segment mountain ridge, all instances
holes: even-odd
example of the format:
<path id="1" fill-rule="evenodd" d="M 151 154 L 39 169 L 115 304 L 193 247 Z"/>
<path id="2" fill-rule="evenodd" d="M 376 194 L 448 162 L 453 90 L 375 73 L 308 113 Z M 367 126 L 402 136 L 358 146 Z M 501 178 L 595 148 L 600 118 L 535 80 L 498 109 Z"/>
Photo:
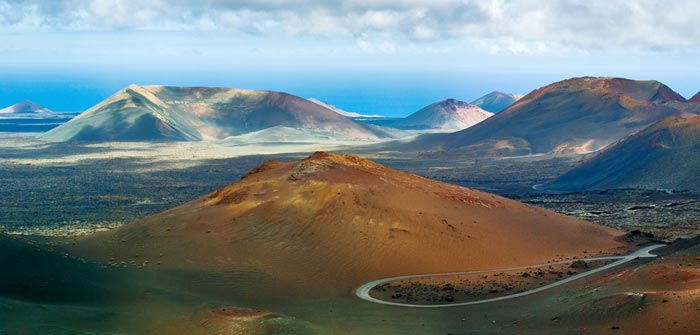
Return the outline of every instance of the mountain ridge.
<path id="1" fill-rule="evenodd" d="M 699 92 L 694 95 L 694 96 L 689 99 L 690 102 L 700 103 L 700 92 Z"/>
<path id="2" fill-rule="evenodd" d="M 471 104 L 475 105 L 489 112 L 496 114 L 504 110 L 511 105 L 523 97 L 523 95 L 514 93 L 506 93 L 498 91 L 493 91 L 471 102 Z"/>
<path id="3" fill-rule="evenodd" d="M 666 117 L 686 113 L 687 101 L 677 93 L 658 81 L 638 81 L 620 78 L 599 77 L 580 77 L 557 82 L 532 91 L 505 110 L 474 126 L 452 134 L 428 135 L 419 136 L 411 144 L 422 150 L 434 152 L 438 154 L 504 156 L 516 156 L 538 154 L 587 153 L 599 150 Z"/>
<path id="4" fill-rule="evenodd" d="M 132 84 L 89 109 L 73 120 L 45 134 L 43 138 L 50 141 L 134 141 L 145 140 L 188 141 L 222 139 L 277 126 L 305 129 L 319 129 L 345 138 L 376 139 L 385 136 L 381 131 L 359 123 L 312 102 L 283 92 L 247 90 L 229 88 L 158 86 L 140 86 Z"/>
<path id="5" fill-rule="evenodd" d="M 402 129 L 435 129 L 458 130 L 464 129 L 472 126 L 494 115 L 476 106 L 468 103 L 454 99 L 445 99 L 429 105 L 415 112 L 403 119 L 395 121 L 390 125 Z"/>
<path id="6" fill-rule="evenodd" d="M 350 118 L 385 118 L 381 115 L 367 114 L 362 114 L 355 112 L 350 112 L 346 111 L 324 101 L 319 100 L 312 97 L 307 99 L 308 100 L 331 110 L 337 113 Z"/>

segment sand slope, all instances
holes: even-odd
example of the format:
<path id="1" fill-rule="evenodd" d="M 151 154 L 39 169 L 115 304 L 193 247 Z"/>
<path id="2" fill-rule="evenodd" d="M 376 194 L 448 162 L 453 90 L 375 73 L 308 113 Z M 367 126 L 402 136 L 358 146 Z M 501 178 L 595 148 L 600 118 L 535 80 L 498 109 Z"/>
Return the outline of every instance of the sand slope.
<path id="1" fill-rule="evenodd" d="M 385 135 L 376 129 L 354 121 L 313 102 L 285 93 L 269 91 L 258 91 L 222 88 L 147 86 L 131 85 L 65 124 L 45 134 L 43 139 L 56 142 L 71 141 L 185 141 L 217 139 L 240 135 L 277 126 L 324 131 L 334 134 L 340 138 L 365 139 L 376 139 Z"/>
<path id="2" fill-rule="evenodd" d="M 286 163 L 270 161 L 253 170 L 239 182 L 186 204 L 111 231 L 90 236 L 66 247 L 69 251 L 86 257 L 119 263 L 135 261 L 138 265 L 231 274 L 223 279 L 237 283 L 231 289 L 242 290 L 265 287 L 263 294 L 292 294 L 296 292 L 334 292 L 345 294 L 366 281 L 393 275 L 496 268 L 537 263 L 563 257 L 580 256 L 584 250 L 589 255 L 621 246 L 614 239 L 616 231 L 497 196 L 400 172 L 354 156 L 319 153 L 304 160 Z"/>
<path id="3" fill-rule="evenodd" d="M 362 114 L 355 112 L 349 112 L 339 108 L 326 102 L 313 98 L 308 98 L 307 100 L 314 103 L 331 110 L 341 115 L 351 118 L 356 118 L 360 119 L 369 118 L 384 118 L 384 116 L 378 115 L 372 115 Z"/>

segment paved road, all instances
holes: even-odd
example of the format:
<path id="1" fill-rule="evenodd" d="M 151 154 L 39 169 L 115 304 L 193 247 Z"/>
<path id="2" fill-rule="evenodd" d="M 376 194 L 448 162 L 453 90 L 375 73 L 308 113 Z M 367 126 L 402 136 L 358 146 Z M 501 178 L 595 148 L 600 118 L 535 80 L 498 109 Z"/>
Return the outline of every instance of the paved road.
<path id="1" fill-rule="evenodd" d="M 405 280 L 429 277 L 437 277 L 488 273 L 509 271 L 548 266 L 551 265 L 564 264 L 573 262 L 572 260 L 562 261 L 533 265 L 503 269 L 445 273 L 433 274 L 411 275 L 393 277 L 375 280 L 360 286 L 355 293 L 358 298 L 375 303 L 396 306 L 420 308 L 439 308 L 482 304 L 516 298 L 533 294 L 580 279 L 587 276 L 615 267 L 639 258 L 649 258 L 657 256 L 649 252 L 666 245 L 662 244 L 654 244 L 640 249 L 627 255 L 621 256 L 598 257 L 582 259 L 577 259 L 584 261 L 615 260 L 615 262 L 581 273 L 566 278 L 559 281 L 530 290 L 505 296 L 476 301 L 435 305 L 424 305 L 394 302 L 381 300 L 373 297 L 370 294 L 371 289 L 379 285 L 399 280 Z"/>

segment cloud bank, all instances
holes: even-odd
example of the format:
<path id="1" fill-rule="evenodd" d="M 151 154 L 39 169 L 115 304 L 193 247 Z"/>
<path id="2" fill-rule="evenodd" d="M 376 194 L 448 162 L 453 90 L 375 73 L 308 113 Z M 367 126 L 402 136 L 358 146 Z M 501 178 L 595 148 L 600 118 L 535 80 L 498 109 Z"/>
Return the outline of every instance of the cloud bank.
<path id="1" fill-rule="evenodd" d="M 542 54 L 562 52 L 584 52 L 594 50 L 632 50 L 668 53 L 696 53 L 700 47 L 700 28 L 695 19 L 700 10 L 700 2 L 673 0 L 660 1 L 574 0 L 503 0 L 499 1 L 455 0 L 406 0 L 402 1 L 372 0 L 343 1 L 337 0 L 249 0 L 235 1 L 213 0 L 152 0 L 148 1 L 126 0 L 0 0 L 0 29 L 6 33 L 49 32 L 77 33 L 82 32 L 157 31 L 221 32 L 235 36 L 250 36 L 262 38 L 295 38 L 350 41 L 359 48 L 371 51 L 392 52 L 403 46 L 448 42 L 470 43 L 491 53 Z"/>

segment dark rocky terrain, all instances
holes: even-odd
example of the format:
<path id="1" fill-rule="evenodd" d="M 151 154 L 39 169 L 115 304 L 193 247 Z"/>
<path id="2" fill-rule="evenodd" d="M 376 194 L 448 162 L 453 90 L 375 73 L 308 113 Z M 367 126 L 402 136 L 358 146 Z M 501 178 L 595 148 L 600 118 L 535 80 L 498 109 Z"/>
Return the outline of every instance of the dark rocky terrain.
<path id="1" fill-rule="evenodd" d="M 650 189 L 685 190 L 700 191 L 700 179 L 697 174 L 700 169 L 700 116 L 692 116 L 686 118 L 672 117 L 661 121 L 637 133 L 592 157 L 582 164 L 554 180 L 541 186 L 543 189 L 563 191 L 601 190 L 625 188 Z"/>

